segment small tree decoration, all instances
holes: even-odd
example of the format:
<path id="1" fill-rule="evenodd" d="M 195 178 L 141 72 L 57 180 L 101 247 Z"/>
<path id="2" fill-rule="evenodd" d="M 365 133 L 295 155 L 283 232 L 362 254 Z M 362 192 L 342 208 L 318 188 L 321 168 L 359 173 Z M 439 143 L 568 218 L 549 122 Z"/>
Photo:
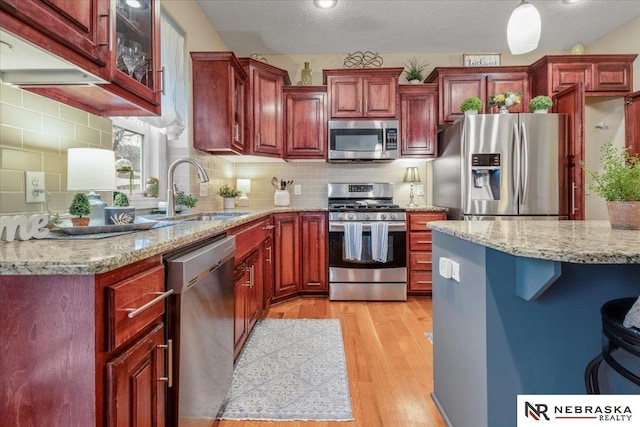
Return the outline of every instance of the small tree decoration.
<path id="1" fill-rule="evenodd" d="M 540 95 L 535 97 L 530 101 L 529 106 L 530 111 L 549 110 L 553 104 L 551 98 L 543 95 Z"/>
<path id="2" fill-rule="evenodd" d="M 476 110 L 474 111 L 481 111 L 483 106 L 482 101 L 477 97 L 473 96 L 465 99 L 462 103 L 460 107 L 461 112 Z"/>
<path id="3" fill-rule="evenodd" d="M 123 193 L 119 192 L 115 192 L 113 204 L 114 207 L 128 207 L 129 205 L 129 201 L 127 196 Z"/>
<path id="4" fill-rule="evenodd" d="M 87 226 L 89 223 L 89 218 L 82 218 L 91 213 L 91 208 L 87 194 L 83 193 L 76 193 L 73 198 L 71 203 L 69 207 L 69 213 L 78 218 L 72 218 L 72 222 L 74 226 Z"/>

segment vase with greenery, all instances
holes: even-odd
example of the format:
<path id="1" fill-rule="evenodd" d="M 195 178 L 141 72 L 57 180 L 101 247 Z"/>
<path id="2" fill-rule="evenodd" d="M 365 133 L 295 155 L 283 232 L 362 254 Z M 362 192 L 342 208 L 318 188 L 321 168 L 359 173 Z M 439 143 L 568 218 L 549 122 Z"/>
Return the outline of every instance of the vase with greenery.
<path id="1" fill-rule="evenodd" d="M 198 199 L 192 195 L 186 194 L 183 191 L 179 190 L 176 193 L 174 204 L 177 206 L 176 211 L 183 211 L 188 210 L 196 206 Z"/>
<path id="2" fill-rule="evenodd" d="M 611 227 L 615 229 L 631 229 L 636 230 L 640 229 L 640 158 L 636 155 L 632 155 L 626 147 L 614 147 L 611 138 L 601 146 L 600 171 L 594 171 L 586 168 L 583 163 L 583 168 L 592 181 L 587 187 L 606 200 Z"/>
<path id="3" fill-rule="evenodd" d="M 483 104 L 479 97 L 472 96 L 465 99 L 461 104 L 460 109 L 463 113 L 470 114 L 476 113 L 482 110 Z"/>
<path id="4" fill-rule="evenodd" d="M 531 112 L 547 112 L 552 106 L 552 99 L 548 96 L 540 95 L 535 97 L 531 100 L 529 104 L 529 108 Z"/>
<path id="5" fill-rule="evenodd" d="M 223 205 L 224 209 L 231 209 L 235 208 L 235 198 L 241 194 L 241 191 L 231 187 L 225 184 L 219 188 L 217 194 L 223 197 Z"/>
<path id="6" fill-rule="evenodd" d="M 409 59 L 407 64 L 404 64 L 406 68 L 405 72 L 405 76 L 406 80 L 413 84 L 417 84 L 421 82 L 424 78 L 423 74 L 429 64 L 420 61 L 417 57 L 413 57 Z"/>
<path id="7" fill-rule="evenodd" d="M 511 91 L 507 91 L 503 93 L 494 94 L 489 102 L 489 106 L 493 107 L 497 107 L 501 113 L 507 113 L 509 112 L 508 108 L 512 106 L 521 104 L 522 100 L 522 93 L 518 92 Z"/>
<path id="8" fill-rule="evenodd" d="M 91 214 L 91 208 L 87 194 L 83 193 L 76 193 L 73 198 L 71 203 L 69 207 L 69 214 L 76 216 L 72 220 L 72 224 L 75 226 L 89 226 L 89 217 L 84 217 Z"/>

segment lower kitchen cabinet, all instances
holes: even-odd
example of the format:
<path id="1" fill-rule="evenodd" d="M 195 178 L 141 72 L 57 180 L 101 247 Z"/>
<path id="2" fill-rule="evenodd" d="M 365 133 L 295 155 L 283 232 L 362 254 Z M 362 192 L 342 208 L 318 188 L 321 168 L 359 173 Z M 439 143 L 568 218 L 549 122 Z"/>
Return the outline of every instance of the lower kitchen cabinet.
<path id="1" fill-rule="evenodd" d="M 275 227 L 274 246 L 275 268 L 274 293 L 274 300 L 276 300 L 295 295 L 300 291 L 300 223 L 298 213 L 273 214 L 273 219 Z"/>
<path id="2" fill-rule="evenodd" d="M 263 294 L 264 308 L 268 307 L 273 299 L 274 287 L 275 262 L 274 261 L 273 236 L 269 235 L 265 240 L 262 248 L 263 270 Z"/>
<path id="3" fill-rule="evenodd" d="M 325 213 L 301 213 L 302 261 L 302 270 L 301 293 L 315 293 L 326 294 L 328 290 L 327 274 L 328 270 L 327 265 L 327 217 Z"/>
<path id="4" fill-rule="evenodd" d="M 432 291 L 432 246 L 431 231 L 427 225 L 428 222 L 446 219 L 446 213 L 442 212 L 431 212 L 427 213 L 419 212 L 408 212 L 408 226 L 407 250 L 409 255 L 408 276 L 408 295 L 430 295 Z"/>
<path id="5" fill-rule="evenodd" d="M 0 402 L 0 426 L 26 425 L 56 427 L 78 426 L 97 427 L 164 426 L 168 348 L 164 336 L 164 269 L 160 255 L 106 273 L 95 275 L 8 276 L 0 274 L 0 342 L 11 351 L 11 357 L 0 357 L 0 388 L 4 391 Z"/>
<path id="6" fill-rule="evenodd" d="M 109 426 L 120 427 L 132 427 L 165 426 L 165 411 L 166 385 L 168 381 L 165 355 L 168 348 L 164 343 L 164 326 L 160 324 L 155 326 L 149 333 L 140 339 L 120 356 L 107 363 L 106 370 L 107 400 L 107 418 Z"/>
<path id="7" fill-rule="evenodd" d="M 235 283 L 234 302 L 234 359 L 239 355 L 252 329 L 262 312 L 262 283 L 259 279 L 262 270 L 259 263 L 260 258 L 259 251 L 255 250 L 243 260 L 236 264 L 234 276 Z"/>

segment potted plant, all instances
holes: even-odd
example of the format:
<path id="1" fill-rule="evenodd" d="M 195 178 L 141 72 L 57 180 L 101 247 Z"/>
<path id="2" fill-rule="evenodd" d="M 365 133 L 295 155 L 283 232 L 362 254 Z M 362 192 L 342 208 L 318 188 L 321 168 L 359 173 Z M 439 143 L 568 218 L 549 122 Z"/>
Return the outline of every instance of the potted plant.
<path id="1" fill-rule="evenodd" d="M 472 96 L 465 99 L 461 104 L 460 109 L 463 113 L 468 114 L 476 114 L 482 110 L 483 104 L 481 100 L 478 97 Z"/>
<path id="2" fill-rule="evenodd" d="M 413 57 L 409 59 L 407 64 L 404 64 L 406 68 L 405 72 L 405 76 L 407 81 L 412 84 L 418 84 L 424 79 L 423 73 L 428 65 L 428 64 L 420 62 L 417 57 Z"/>
<path id="3" fill-rule="evenodd" d="M 76 217 L 72 218 L 72 226 L 88 226 L 90 218 L 84 216 L 91 214 L 91 208 L 87 194 L 83 193 L 76 193 L 73 198 L 71 203 L 69 207 L 69 213 Z"/>
<path id="4" fill-rule="evenodd" d="M 548 96 L 540 95 L 535 97 L 530 101 L 529 106 L 530 111 L 537 113 L 546 113 L 552 106 L 552 99 Z"/>
<path id="5" fill-rule="evenodd" d="M 620 148 L 614 147 L 610 138 L 601 148 L 601 171 L 596 172 L 588 169 L 583 164 L 583 168 L 593 181 L 587 187 L 606 200 L 611 227 L 615 229 L 625 229 L 640 230 L 640 158 L 636 155 L 631 155 L 626 147 Z"/>
<path id="6" fill-rule="evenodd" d="M 493 95 L 491 100 L 488 104 L 492 107 L 497 107 L 500 113 L 509 113 L 508 108 L 514 105 L 519 105 L 522 101 L 522 93 L 510 91 L 506 91 L 506 92 Z"/>
<path id="7" fill-rule="evenodd" d="M 196 197 L 186 194 L 183 191 L 179 190 L 176 193 L 175 202 L 176 208 L 176 212 L 182 212 L 186 211 L 188 212 L 191 208 L 195 207 L 198 201 Z M 183 207 L 180 209 L 177 207 Z"/>
<path id="8" fill-rule="evenodd" d="M 225 184 L 219 188 L 217 194 L 224 198 L 223 203 L 224 209 L 231 209 L 235 208 L 235 197 L 239 196 L 242 192 L 235 188 L 231 188 L 229 185 Z"/>
<path id="9" fill-rule="evenodd" d="M 125 193 L 118 192 L 114 192 L 113 207 L 105 207 L 105 225 L 116 225 L 129 224 L 135 222 L 135 208 L 129 206 L 129 200 Z"/>

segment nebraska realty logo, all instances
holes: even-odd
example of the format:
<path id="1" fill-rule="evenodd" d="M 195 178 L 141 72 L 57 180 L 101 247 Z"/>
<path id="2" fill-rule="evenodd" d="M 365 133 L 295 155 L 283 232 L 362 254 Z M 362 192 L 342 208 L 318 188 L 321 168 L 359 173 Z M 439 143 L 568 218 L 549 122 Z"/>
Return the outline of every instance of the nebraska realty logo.
<path id="1" fill-rule="evenodd" d="M 559 426 L 572 427 L 588 427 L 608 425 L 635 426 L 640 425 L 640 395 L 518 395 L 517 400 L 518 413 L 517 418 L 517 427 L 555 427 Z"/>

